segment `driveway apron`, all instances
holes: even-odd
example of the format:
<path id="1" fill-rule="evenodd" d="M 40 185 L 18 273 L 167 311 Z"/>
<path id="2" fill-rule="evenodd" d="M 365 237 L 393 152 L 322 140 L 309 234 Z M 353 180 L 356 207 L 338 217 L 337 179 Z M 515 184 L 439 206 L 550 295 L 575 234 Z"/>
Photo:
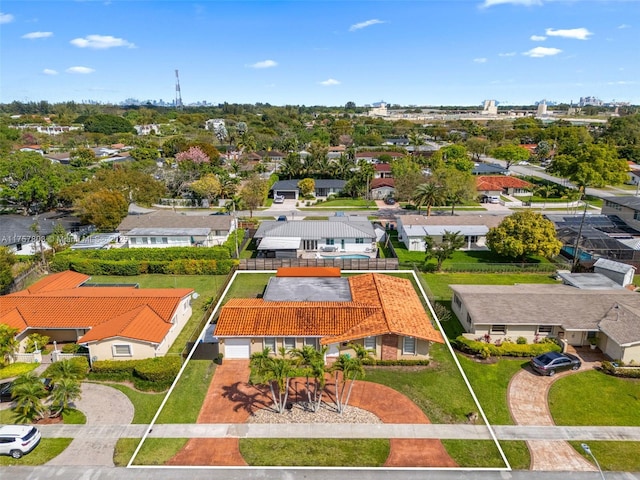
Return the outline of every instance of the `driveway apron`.
<path id="1" fill-rule="evenodd" d="M 126 395 L 114 388 L 103 385 L 88 383 L 83 383 L 81 387 L 82 397 L 75 403 L 75 407 L 86 415 L 86 425 L 114 425 L 131 424 L 134 414 L 134 407 Z M 46 465 L 89 466 L 114 466 L 113 459 L 114 450 L 117 439 L 113 438 L 93 438 L 79 437 L 74 439 L 62 453 L 50 461 Z"/>

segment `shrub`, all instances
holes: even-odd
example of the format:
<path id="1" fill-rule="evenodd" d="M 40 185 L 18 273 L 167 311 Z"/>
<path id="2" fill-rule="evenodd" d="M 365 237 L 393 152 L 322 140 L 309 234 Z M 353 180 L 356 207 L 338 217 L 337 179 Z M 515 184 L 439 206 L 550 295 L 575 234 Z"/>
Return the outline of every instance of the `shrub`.
<path id="1" fill-rule="evenodd" d="M 42 351 L 46 346 L 49 343 L 50 337 L 36 333 L 28 335 L 25 347 L 25 353 L 32 353 L 38 350 Z"/>
<path id="2" fill-rule="evenodd" d="M 556 343 L 553 340 L 530 344 L 522 344 L 504 341 L 498 345 L 481 341 L 467 339 L 465 336 L 458 336 L 454 342 L 454 346 L 463 352 L 476 355 L 480 355 L 484 358 L 494 356 L 533 357 L 551 351 L 561 351 L 561 347 Z"/>
<path id="3" fill-rule="evenodd" d="M 640 378 L 640 367 L 632 366 L 625 366 L 622 364 L 615 362 L 603 361 L 601 367 L 604 372 L 610 375 L 621 377 L 630 378 Z"/>
<path id="4" fill-rule="evenodd" d="M 83 356 L 78 356 L 61 361 L 52 363 L 43 373 L 42 376 L 46 378 L 48 377 L 56 379 L 57 378 L 73 378 L 79 380 L 85 379 L 89 370 L 89 363 L 87 358 Z"/>
<path id="5" fill-rule="evenodd" d="M 88 349 L 85 347 L 75 343 L 67 343 L 69 344 L 65 344 L 61 347 L 61 351 L 68 354 L 70 353 L 74 354 L 80 352 L 88 353 Z"/>
<path id="6" fill-rule="evenodd" d="M 134 368 L 134 374 L 143 380 L 152 382 L 169 383 L 173 381 L 177 375 L 182 364 L 180 357 L 158 357 L 139 361 L 139 362 Z"/>
<path id="7" fill-rule="evenodd" d="M 137 389 L 149 391 L 160 391 L 166 389 L 175 378 L 181 366 L 181 359 L 178 357 L 158 357 L 154 358 L 137 360 L 111 360 L 97 361 L 93 362 L 92 369 L 90 376 L 93 380 L 112 381 L 131 381 Z"/>
<path id="8" fill-rule="evenodd" d="M 516 341 L 516 343 L 520 345 L 524 345 L 527 344 L 527 339 L 525 337 L 519 336 Z"/>

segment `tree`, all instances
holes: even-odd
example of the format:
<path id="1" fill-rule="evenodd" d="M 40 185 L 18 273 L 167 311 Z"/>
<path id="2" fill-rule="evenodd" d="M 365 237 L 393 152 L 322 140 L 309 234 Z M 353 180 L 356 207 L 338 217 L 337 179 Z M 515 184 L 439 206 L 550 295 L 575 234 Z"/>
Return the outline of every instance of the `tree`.
<path id="1" fill-rule="evenodd" d="M 73 242 L 73 239 L 69 233 L 65 230 L 64 226 L 60 223 L 56 223 L 54 226 L 51 234 L 47 236 L 46 241 L 52 248 L 54 252 L 61 250 L 66 244 Z"/>
<path id="2" fill-rule="evenodd" d="M 543 205 L 543 211 L 545 207 L 546 209 L 546 203 L 547 199 L 556 193 L 556 189 L 554 185 L 550 184 L 546 184 L 541 186 L 540 186 L 536 189 L 535 193 L 545 199 L 545 201 Z"/>
<path id="3" fill-rule="evenodd" d="M 299 181 L 297 185 L 300 190 L 301 196 L 306 197 L 312 195 L 315 191 L 315 181 L 311 178 L 304 178 Z"/>
<path id="4" fill-rule="evenodd" d="M 433 175 L 436 183 L 442 186 L 444 198 L 451 206 L 451 215 L 454 215 L 456 205 L 473 200 L 477 194 L 476 183 L 473 175 L 469 172 L 450 167 L 446 167 L 435 171 Z"/>
<path id="5" fill-rule="evenodd" d="M 70 152 L 70 165 L 76 167 L 85 167 L 90 165 L 96 161 L 96 156 L 94 151 L 88 148 L 84 147 L 78 147 Z"/>
<path id="6" fill-rule="evenodd" d="M 72 378 L 63 377 L 56 380 L 51 394 L 50 416 L 56 417 L 62 414 L 64 410 L 68 409 L 70 404 L 81 398 L 81 385 L 79 380 Z"/>
<path id="7" fill-rule="evenodd" d="M 417 186 L 414 192 L 413 199 L 417 206 L 419 211 L 421 206 L 426 206 L 427 210 L 427 216 L 430 216 L 432 207 L 439 205 L 444 201 L 445 193 L 442 186 L 434 181 L 431 181 L 424 183 Z"/>
<path id="8" fill-rule="evenodd" d="M 267 181 L 261 179 L 256 174 L 247 181 L 240 191 L 239 195 L 243 202 L 250 211 L 250 217 L 252 217 L 253 211 L 257 208 L 262 205 L 266 197 L 268 190 L 268 185 Z"/>
<path id="9" fill-rule="evenodd" d="M 289 385 L 293 370 L 290 360 L 283 357 L 274 357 L 270 355 L 270 349 L 267 347 L 261 352 L 254 353 L 251 357 L 250 364 L 253 374 L 258 378 L 261 383 L 267 383 L 269 387 L 276 412 L 281 414 L 285 412 L 288 397 Z"/>
<path id="10" fill-rule="evenodd" d="M 334 374 L 335 386 L 336 389 L 335 396 L 336 407 L 339 414 L 342 414 L 345 408 L 348 404 L 355 380 L 365 377 L 362 359 L 344 354 L 341 354 L 330 368 Z M 346 385 L 349 385 L 348 390 Z"/>
<path id="11" fill-rule="evenodd" d="M 50 337 L 37 333 L 32 333 L 27 337 L 27 341 L 25 347 L 25 353 L 32 353 L 38 351 L 40 351 L 49 343 Z"/>
<path id="12" fill-rule="evenodd" d="M 454 252 L 463 247 L 465 243 L 465 238 L 458 232 L 452 232 L 445 230 L 442 236 L 442 240 L 438 243 L 430 236 L 424 237 L 425 245 L 425 265 L 428 260 L 435 258 L 437 263 L 436 267 L 436 271 L 440 272 L 441 271 L 444 260 L 451 258 Z"/>
<path id="13" fill-rule="evenodd" d="M 395 198 L 400 201 L 410 200 L 412 197 L 418 185 L 426 182 L 427 178 L 423 172 L 421 166 L 409 157 L 404 157 L 394 160 L 391 164 L 391 169 L 394 180 Z"/>
<path id="14" fill-rule="evenodd" d="M 117 133 L 136 133 L 131 123 L 127 119 L 115 115 L 105 114 L 97 114 L 89 117 L 84 121 L 84 130 L 87 132 L 101 133 L 105 135 L 111 135 Z"/>
<path id="15" fill-rule="evenodd" d="M 4 292 L 9 286 L 13 281 L 13 265 L 15 264 L 16 260 L 15 256 L 11 250 L 7 247 L 0 247 L 0 293 Z"/>
<path id="16" fill-rule="evenodd" d="M 222 192 L 222 186 L 217 176 L 213 174 L 207 174 L 193 182 L 190 187 L 192 191 L 201 197 L 207 199 L 210 206 L 212 201 L 220 196 Z"/>
<path id="17" fill-rule="evenodd" d="M 187 150 L 179 153 L 174 156 L 178 162 L 184 162 L 188 161 L 197 164 L 210 163 L 210 158 L 201 148 L 197 147 L 191 147 Z"/>
<path id="18" fill-rule="evenodd" d="M 13 357 L 18 351 L 20 343 L 16 337 L 19 331 L 18 329 L 12 328 L 5 324 L 0 324 L 0 361 L 3 366 L 7 366 Z"/>
<path id="19" fill-rule="evenodd" d="M 530 152 L 526 148 L 511 144 L 506 145 L 502 146 L 496 148 L 491 151 L 491 154 L 494 158 L 502 160 L 506 162 L 506 168 L 509 169 L 513 165 L 520 161 L 528 160 L 530 156 Z"/>
<path id="20" fill-rule="evenodd" d="M 320 351 L 310 345 L 306 345 L 301 349 L 293 349 L 290 354 L 296 366 L 303 366 L 306 379 L 306 389 L 308 402 L 314 412 L 318 411 L 320 407 L 325 386 L 326 385 L 324 356 L 329 347 L 323 346 Z M 314 377 L 314 388 L 311 389 L 309 378 Z"/>
<path id="21" fill-rule="evenodd" d="M 496 227 L 491 228 L 487 235 L 487 245 L 491 251 L 504 256 L 524 260 L 531 255 L 538 255 L 548 258 L 558 255 L 563 244 L 556 237 L 556 232 L 553 222 L 544 218 L 541 214 L 529 211 L 521 211 L 507 217 Z"/>
<path id="22" fill-rule="evenodd" d="M 128 203 L 124 196 L 121 192 L 104 189 L 88 194 L 74 203 L 74 208 L 76 212 L 83 221 L 95 225 L 99 230 L 106 231 L 114 231 L 123 219 L 127 216 L 128 208 Z"/>
<path id="23" fill-rule="evenodd" d="M 47 396 L 46 390 L 39 377 L 31 373 L 22 375 L 14 381 L 12 389 L 12 397 L 15 402 L 14 412 L 18 423 L 30 423 L 45 416 L 46 408 L 43 403 L 43 399 Z"/>
<path id="24" fill-rule="evenodd" d="M 485 155 L 491 143 L 486 139 L 479 137 L 470 137 L 465 143 L 468 150 L 476 161 L 479 161 L 482 155 Z"/>
<path id="25" fill-rule="evenodd" d="M 155 162 L 159 157 L 159 153 L 157 148 L 151 147 L 138 147 L 130 151 L 130 156 L 138 162 L 144 162 L 148 163 Z"/>

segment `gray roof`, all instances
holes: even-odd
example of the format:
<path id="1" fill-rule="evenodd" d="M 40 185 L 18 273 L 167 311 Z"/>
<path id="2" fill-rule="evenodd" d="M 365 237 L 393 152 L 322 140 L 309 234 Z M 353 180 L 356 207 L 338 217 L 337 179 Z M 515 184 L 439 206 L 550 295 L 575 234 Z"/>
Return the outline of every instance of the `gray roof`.
<path id="1" fill-rule="evenodd" d="M 466 215 L 462 216 L 454 215 L 439 215 L 435 216 L 417 215 L 405 215 L 397 216 L 396 219 L 401 222 L 403 226 L 414 225 L 428 225 L 459 226 L 484 225 L 490 228 L 499 225 L 507 215 L 492 215 L 488 214 L 478 215 Z"/>
<path id="2" fill-rule="evenodd" d="M 483 236 L 487 234 L 490 229 L 484 225 L 454 225 L 450 226 L 444 225 L 424 225 L 422 226 L 405 226 L 404 229 L 405 234 L 409 237 L 440 236 L 444 235 L 447 232 L 457 232 L 461 235 L 466 236 Z"/>
<path id="3" fill-rule="evenodd" d="M 621 346 L 627 346 L 640 343 L 640 309 L 636 306 L 632 306 L 619 302 L 612 306 L 599 324 L 601 331 Z"/>
<path id="4" fill-rule="evenodd" d="M 344 188 L 346 181 L 337 179 L 314 179 L 316 189 L 321 188 L 331 188 L 340 190 Z M 289 180 L 282 180 L 275 183 L 271 188 L 271 190 L 276 191 L 295 191 L 299 190 L 298 185 L 299 179 L 293 179 Z"/>
<path id="5" fill-rule="evenodd" d="M 97 234 L 93 234 L 74 244 L 71 247 L 72 250 L 80 250 L 101 249 L 112 242 L 116 240 L 120 235 L 117 233 L 99 233 Z"/>
<path id="6" fill-rule="evenodd" d="M 367 221 L 348 221 L 306 220 L 304 221 L 266 221 L 261 223 L 254 236 L 255 238 L 276 237 L 293 237 L 300 238 L 304 240 L 318 240 L 326 238 L 362 238 L 375 239 L 376 235 L 371 222 Z"/>
<path id="7" fill-rule="evenodd" d="M 32 225 L 37 222 L 40 230 L 40 235 L 45 236 L 51 234 L 55 225 L 59 223 L 64 227 L 67 232 L 89 231 L 88 226 L 81 224 L 79 219 L 65 214 L 62 215 L 56 212 L 48 212 L 35 216 L 27 216 L 10 214 L 6 215 L 0 215 L 0 246 L 8 246 L 12 245 L 33 243 L 36 236 L 35 232 L 31 229 Z"/>
<path id="8" fill-rule="evenodd" d="M 563 272 L 559 271 L 558 276 L 562 279 L 565 284 L 581 289 L 599 290 L 606 289 L 620 289 L 624 287 L 604 275 L 597 273 L 579 273 Z"/>
<path id="9" fill-rule="evenodd" d="M 131 237 L 134 236 L 157 236 L 155 237 L 164 236 L 168 237 L 171 236 L 192 236 L 205 237 L 209 235 L 212 229 L 208 228 L 189 228 L 185 227 L 177 228 L 164 228 L 157 227 L 153 228 L 134 228 L 127 232 L 127 236 Z"/>
<path id="10" fill-rule="evenodd" d="M 267 237 L 263 238 L 258 247 L 258 250 L 296 250 L 300 248 L 301 238 L 297 237 Z"/>
<path id="11" fill-rule="evenodd" d="M 626 274 L 631 270 L 635 270 L 635 267 L 624 263 L 618 262 L 611 260 L 600 258 L 594 263 L 594 268 L 606 270 L 614 272 Z"/>
<path id="12" fill-rule="evenodd" d="M 605 201 L 628 207 L 636 210 L 640 210 L 640 197 L 632 196 L 613 196 L 609 197 L 605 197 Z"/>
<path id="13" fill-rule="evenodd" d="M 599 322 L 603 319 L 611 307 L 617 303 L 623 303 L 631 308 L 640 308 L 640 295 L 624 289 L 596 290 L 578 289 L 567 285 L 539 284 L 517 284 L 508 286 L 486 285 L 451 285 L 452 289 L 464 303 L 475 324 L 538 325 L 557 325 L 569 330 L 597 331 Z"/>
<path id="14" fill-rule="evenodd" d="M 475 175 L 500 174 L 505 174 L 509 173 L 509 170 L 505 168 L 498 165 L 491 164 L 485 163 L 477 163 L 472 170 L 472 174 Z"/>
<path id="15" fill-rule="evenodd" d="M 289 301 L 348 302 L 352 300 L 348 278 L 334 277 L 271 277 L 267 286 L 263 297 L 265 301 Z"/>
<path id="16" fill-rule="evenodd" d="M 128 215 L 116 229 L 120 232 L 128 232 L 135 228 L 172 229 L 182 229 L 205 228 L 212 230 L 229 231 L 233 221 L 233 217 L 228 215 L 186 215 L 169 211 L 155 211 L 151 213 L 138 215 Z"/>

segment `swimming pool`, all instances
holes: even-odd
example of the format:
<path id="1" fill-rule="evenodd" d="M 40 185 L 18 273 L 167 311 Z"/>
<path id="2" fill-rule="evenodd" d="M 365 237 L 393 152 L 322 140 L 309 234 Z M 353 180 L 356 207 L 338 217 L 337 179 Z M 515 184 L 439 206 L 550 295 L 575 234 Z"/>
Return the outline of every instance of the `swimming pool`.
<path id="1" fill-rule="evenodd" d="M 367 255 L 356 254 L 353 254 L 349 255 L 345 255 L 329 256 L 323 255 L 322 258 L 331 259 L 367 259 L 371 258 Z"/>

